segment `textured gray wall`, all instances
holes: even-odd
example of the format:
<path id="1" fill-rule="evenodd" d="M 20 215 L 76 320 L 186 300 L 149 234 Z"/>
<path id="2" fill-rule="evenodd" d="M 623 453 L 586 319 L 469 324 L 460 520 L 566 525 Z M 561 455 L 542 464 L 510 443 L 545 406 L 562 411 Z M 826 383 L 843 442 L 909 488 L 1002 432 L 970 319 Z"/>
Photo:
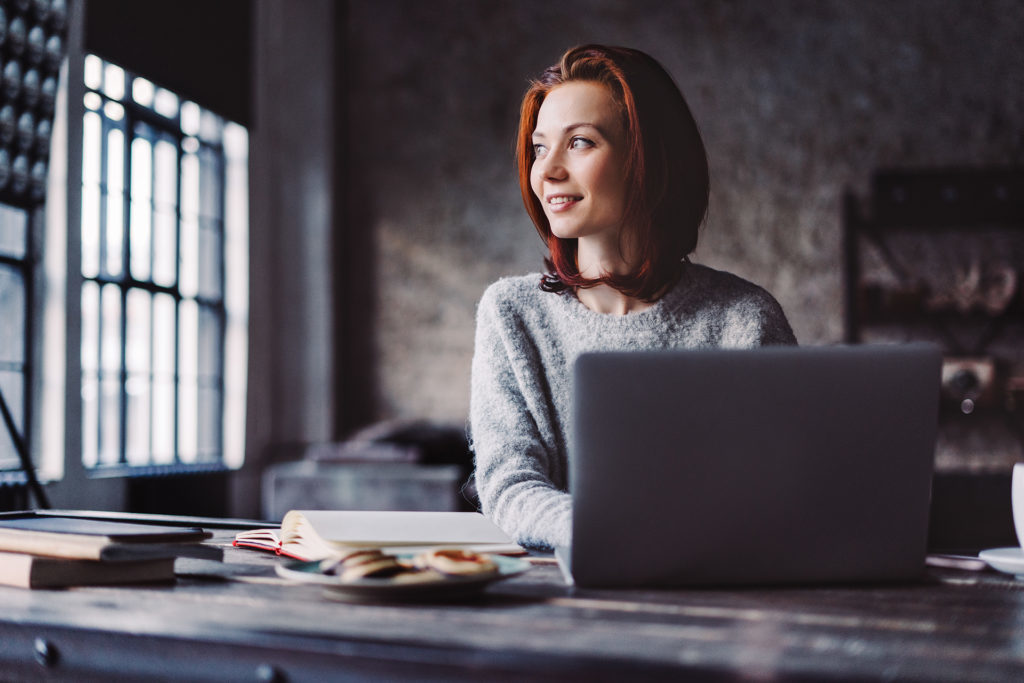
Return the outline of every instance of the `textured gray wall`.
<path id="1" fill-rule="evenodd" d="M 829 343 L 842 338 L 840 203 L 845 188 L 865 194 L 871 172 L 879 167 L 1024 163 L 1024 4 L 1016 0 L 814 1 L 573 0 L 504 3 L 469 0 L 350 0 L 350 61 L 352 197 L 359 230 L 372 231 L 378 280 L 375 300 L 378 394 L 375 411 L 378 418 L 425 417 L 461 423 L 466 415 L 475 304 L 486 285 L 500 276 L 540 270 L 543 247 L 521 206 L 511 151 L 519 99 L 529 79 L 575 43 L 604 42 L 638 47 L 660 59 L 680 84 L 704 133 L 712 170 L 712 208 L 694 260 L 739 274 L 772 290 L 786 311 L 801 343 Z"/>

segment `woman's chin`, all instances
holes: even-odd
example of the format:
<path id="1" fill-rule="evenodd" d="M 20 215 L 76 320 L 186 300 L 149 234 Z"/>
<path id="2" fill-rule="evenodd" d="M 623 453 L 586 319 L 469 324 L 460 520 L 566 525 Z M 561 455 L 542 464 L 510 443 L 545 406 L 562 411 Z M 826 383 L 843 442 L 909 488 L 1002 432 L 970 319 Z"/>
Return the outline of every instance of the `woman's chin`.
<path id="1" fill-rule="evenodd" d="M 550 228 L 553 235 L 560 239 L 577 239 L 588 234 L 588 232 L 584 226 L 574 225 L 569 225 L 556 221 L 549 221 Z"/>
<path id="2" fill-rule="evenodd" d="M 552 229 L 552 234 L 556 237 L 563 240 L 574 239 L 578 239 L 579 235 L 576 231 L 558 230 Z"/>

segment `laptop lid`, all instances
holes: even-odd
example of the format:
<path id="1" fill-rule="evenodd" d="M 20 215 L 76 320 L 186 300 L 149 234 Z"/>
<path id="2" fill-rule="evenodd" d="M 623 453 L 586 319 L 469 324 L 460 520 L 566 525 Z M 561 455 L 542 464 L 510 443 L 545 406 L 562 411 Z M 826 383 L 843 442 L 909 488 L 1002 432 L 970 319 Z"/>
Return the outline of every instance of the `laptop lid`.
<path id="1" fill-rule="evenodd" d="M 649 586 L 874 581 L 919 577 L 924 565 L 939 399 L 941 353 L 934 345 L 912 344 L 879 346 L 775 347 L 747 350 L 620 352 L 584 354 L 576 362 L 574 427 L 570 448 L 570 490 L 574 498 L 573 542 L 569 554 L 573 579 L 580 586 Z"/>

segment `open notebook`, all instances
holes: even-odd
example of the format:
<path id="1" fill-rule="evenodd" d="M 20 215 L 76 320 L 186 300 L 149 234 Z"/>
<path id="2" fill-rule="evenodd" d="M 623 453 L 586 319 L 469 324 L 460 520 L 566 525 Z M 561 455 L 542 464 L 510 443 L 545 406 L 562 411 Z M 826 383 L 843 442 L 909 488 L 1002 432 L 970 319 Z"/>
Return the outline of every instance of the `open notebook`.
<path id="1" fill-rule="evenodd" d="M 367 511 L 293 511 L 286 514 L 279 529 L 264 529 L 240 532 L 235 538 L 233 545 L 270 551 L 300 560 L 322 559 L 346 549 L 359 548 L 380 548 L 395 552 L 413 553 L 440 546 L 502 554 L 521 554 L 526 552 L 482 514 L 473 512 Z"/>

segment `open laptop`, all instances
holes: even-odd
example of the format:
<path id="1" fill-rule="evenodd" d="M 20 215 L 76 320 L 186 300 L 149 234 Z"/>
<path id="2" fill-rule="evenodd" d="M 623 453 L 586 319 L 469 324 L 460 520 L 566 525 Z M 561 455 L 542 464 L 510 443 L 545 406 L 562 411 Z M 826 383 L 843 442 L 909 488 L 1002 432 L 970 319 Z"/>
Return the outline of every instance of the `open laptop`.
<path id="1" fill-rule="evenodd" d="M 556 552 L 567 575 L 579 586 L 673 586 L 875 581 L 911 579 L 922 575 L 926 551 L 930 493 L 939 404 L 941 353 L 935 345 L 903 345 L 765 348 L 753 350 L 666 351 L 583 354 L 575 365 L 575 416 L 570 448 L 570 490 L 574 498 L 573 543 Z"/>

